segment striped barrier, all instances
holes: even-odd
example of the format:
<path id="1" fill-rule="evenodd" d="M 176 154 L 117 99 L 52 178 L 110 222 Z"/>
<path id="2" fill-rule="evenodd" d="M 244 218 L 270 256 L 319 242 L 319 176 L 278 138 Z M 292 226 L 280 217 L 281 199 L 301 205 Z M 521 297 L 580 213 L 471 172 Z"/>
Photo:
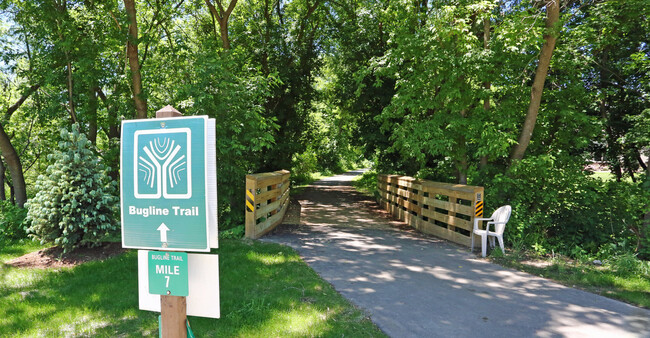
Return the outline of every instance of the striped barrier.
<path id="1" fill-rule="evenodd" d="M 246 175 L 246 205 L 245 237 L 255 239 L 262 236 L 270 231 L 282 222 L 289 204 L 290 171 L 284 170 L 272 172 Z"/>

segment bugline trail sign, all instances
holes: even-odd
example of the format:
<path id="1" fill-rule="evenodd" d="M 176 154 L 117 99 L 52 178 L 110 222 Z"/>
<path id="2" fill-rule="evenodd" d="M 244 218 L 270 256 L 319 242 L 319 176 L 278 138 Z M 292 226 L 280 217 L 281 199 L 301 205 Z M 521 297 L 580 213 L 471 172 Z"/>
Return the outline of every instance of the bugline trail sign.
<path id="1" fill-rule="evenodd" d="M 122 247 L 127 248 L 176 251 L 191 251 L 208 252 L 211 246 L 210 230 L 212 223 L 216 229 L 216 206 L 208 206 L 212 196 L 216 203 L 216 168 L 211 165 L 214 154 L 208 155 L 214 147 L 214 122 L 206 116 L 181 117 L 123 121 L 121 140 L 121 190 Z M 209 186 L 211 175 L 214 175 L 214 187 Z"/>
<path id="2" fill-rule="evenodd" d="M 124 248 L 163 250 L 157 251 L 138 250 L 139 309 L 160 312 L 160 336 L 165 337 L 185 337 L 190 333 L 187 313 L 198 316 L 216 318 L 220 316 L 218 277 L 218 255 L 194 254 L 172 251 L 198 251 L 207 252 L 218 247 L 217 212 L 216 141 L 216 121 L 205 116 L 185 117 L 171 106 L 167 106 L 156 112 L 156 119 L 122 121 L 120 155 L 120 193 L 122 244 Z"/>

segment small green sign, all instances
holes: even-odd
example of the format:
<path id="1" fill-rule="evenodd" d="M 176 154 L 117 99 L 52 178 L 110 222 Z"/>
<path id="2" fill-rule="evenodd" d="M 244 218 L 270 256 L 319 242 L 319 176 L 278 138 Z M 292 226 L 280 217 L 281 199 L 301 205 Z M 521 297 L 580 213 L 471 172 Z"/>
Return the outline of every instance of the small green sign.
<path id="1" fill-rule="evenodd" d="M 183 252 L 171 252 L 149 251 L 148 265 L 149 283 L 149 293 L 153 294 L 179 296 L 188 296 L 188 274 L 187 253 Z"/>

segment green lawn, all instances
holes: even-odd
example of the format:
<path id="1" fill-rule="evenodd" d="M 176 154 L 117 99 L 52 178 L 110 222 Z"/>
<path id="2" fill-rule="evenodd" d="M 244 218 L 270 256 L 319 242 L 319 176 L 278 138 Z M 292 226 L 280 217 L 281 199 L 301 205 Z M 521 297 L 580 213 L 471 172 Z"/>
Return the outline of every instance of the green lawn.
<path id="1" fill-rule="evenodd" d="M 213 251 L 220 255 L 221 319 L 190 317 L 193 332 L 200 337 L 253 337 L 352 336 L 381 337 L 385 336 L 367 317 L 363 312 L 355 308 L 305 264 L 293 249 L 278 245 L 239 240 L 221 240 L 220 249 Z M 157 335 L 157 313 L 138 310 L 137 281 L 137 256 L 135 250 L 107 260 L 86 263 L 73 268 L 45 269 L 16 269 L 3 264 L 10 259 L 41 247 L 30 242 L 24 243 L 5 243 L 0 246 L 0 336 L 98 336 L 103 337 Z"/>
<path id="2" fill-rule="evenodd" d="M 620 300 L 641 307 L 650 308 L 650 263 L 641 261 L 631 262 L 624 262 L 618 261 L 607 262 L 602 266 L 596 266 L 587 262 L 556 259 L 537 260 L 546 263 L 536 266 L 524 263 L 530 259 L 520 252 L 510 252 L 505 255 L 500 254 L 490 258 L 496 263 L 522 271 L 554 280 L 566 286 L 577 288 L 611 298 Z M 634 269 L 623 269 L 627 265 L 634 265 Z"/>

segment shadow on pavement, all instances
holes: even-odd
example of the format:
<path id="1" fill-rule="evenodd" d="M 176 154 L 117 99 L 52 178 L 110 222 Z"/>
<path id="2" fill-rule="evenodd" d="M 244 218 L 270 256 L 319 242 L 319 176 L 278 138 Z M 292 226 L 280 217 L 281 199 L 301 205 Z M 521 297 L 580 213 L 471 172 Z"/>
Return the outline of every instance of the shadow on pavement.
<path id="1" fill-rule="evenodd" d="M 374 322 L 389 335 L 397 337 L 470 336 L 500 337 L 505 336 L 648 336 L 650 332 L 650 311 L 589 293 L 563 286 L 549 280 L 499 266 L 480 259 L 466 248 L 417 232 L 403 223 L 391 219 L 376 204 L 354 190 L 349 183 L 355 173 L 348 173 L 314 183 L 297 197 L 301 205 L 301 225 L 281 226 L 263 240 L 288 245 L 296 249 L 307 263 L 342 294 L 358 306 L 369 312 Z"/>

